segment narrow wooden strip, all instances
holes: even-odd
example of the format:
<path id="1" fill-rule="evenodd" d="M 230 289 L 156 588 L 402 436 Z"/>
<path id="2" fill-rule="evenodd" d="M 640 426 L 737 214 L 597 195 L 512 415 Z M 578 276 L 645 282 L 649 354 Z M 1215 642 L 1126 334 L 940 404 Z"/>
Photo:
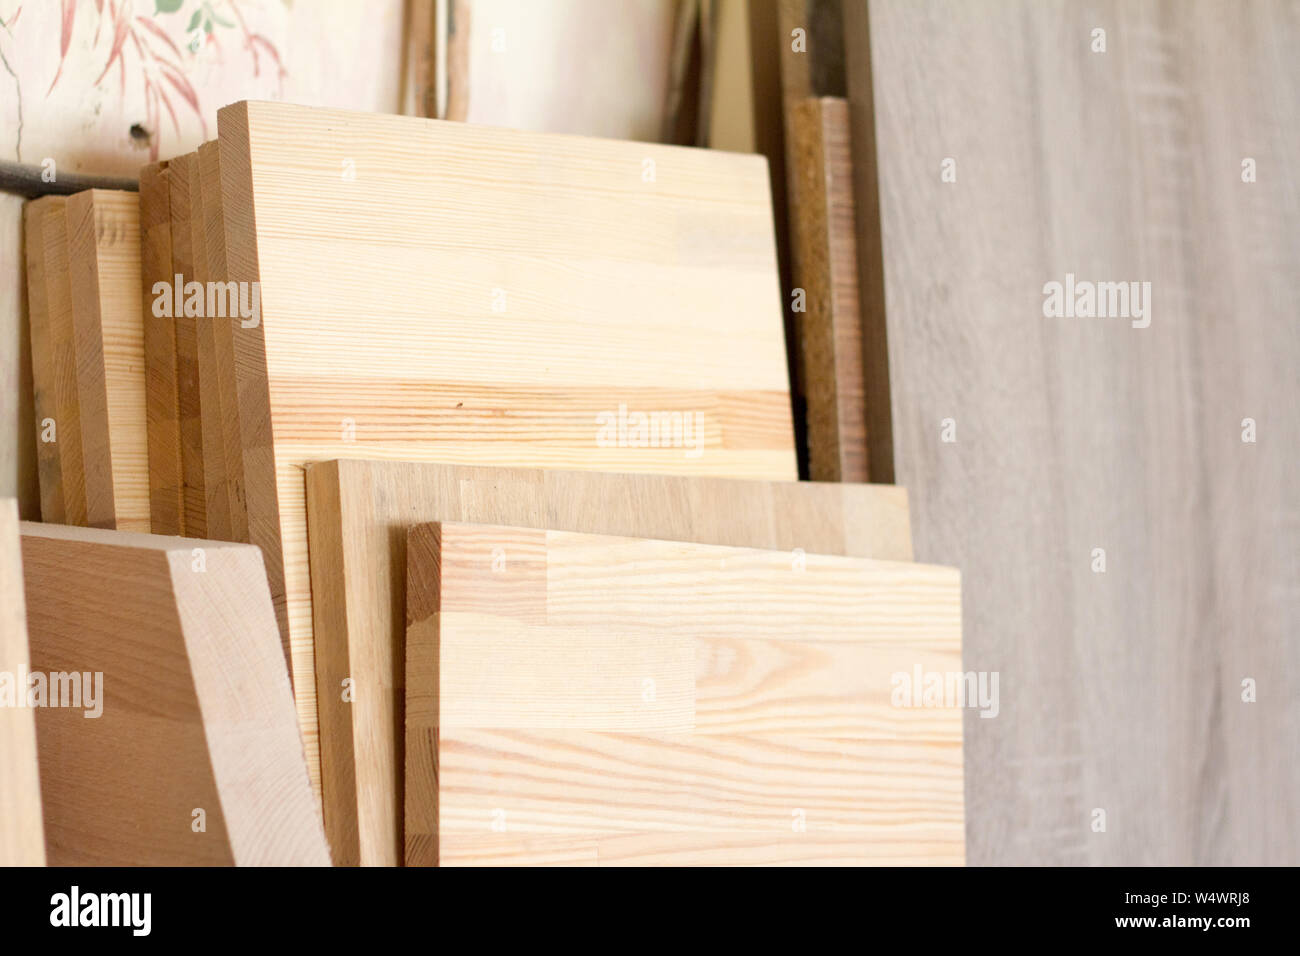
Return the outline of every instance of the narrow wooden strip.
<path id="1" fill-rule="evenodd" d="M 62 475 L 57 438 L 58 413 L 54 347 L 46 282 L 44 224 L 47 210 L 62 206 L 65 201 L 62 197 L 45 197 L 27 203 L 24 208 L 24 226 L 28 313 L 31 344 L 35 441 L 41 506 L 41 519 L 46 522 L 66 523 Z"/>
<path id="2" fill-rule="evenodd" d="M 87 525 L 88 519 L 80 401 L 77 370 L 76 337 L 69 270 L 68 237 L 65 200 L 62 204 L 50 204 L 42 214 L 46 295 L 49 317 L 55 379 L 56 433 L 64 499 L 65 521 L 72 525 Z"/>

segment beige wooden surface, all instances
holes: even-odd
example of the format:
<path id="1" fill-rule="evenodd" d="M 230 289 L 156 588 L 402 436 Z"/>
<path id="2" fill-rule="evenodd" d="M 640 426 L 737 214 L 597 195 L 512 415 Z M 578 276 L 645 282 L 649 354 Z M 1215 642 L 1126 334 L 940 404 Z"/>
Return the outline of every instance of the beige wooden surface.
<path id="1" fill-rule="evenodd" d="M 23 593 L 23 573 L 16 502 L 12 499 L 0 499 L 0 671 L 10 683 L 8 700 L 0 697 L 0 817 L 0 866 L 40 866 L 45 864 L 45 845 L 41 804 L 34 710 L 18 705 L 26 700 L 27 685 L 25 681 L 30 661 Z"/>
<path id="2" fill-rule="evenodd" d="M 340 461 L 313 465 L 307 470 L 320 732 L 320 758 L 326 822 L 336 863 L 394 864 L 401 860 L 401 792 L 406 532 L 412 524 L 437 520 L 472 521 L 782 549 L 795 561 L 800 551 L 902 561 L 912 559 L 906 493 L 902 488 L 812 483 L 739 481 L 696 477 L 569 472 L 528 468 L 503 469 L 429 463 Z M 312 734 L 305 732 L 309 755 L 314 752 Z"/>
<path id="3" fill-rule="evenodd" d="M 851 835 L 843 855 L 859 862 L 963 863 L 961 709 L 895 707 L 892 676 L 919 666 L 927 672 L 961 671 L 960 575 L 952 568 L 815 555 L 793 562 L 790 553 L 476 524 L 439 523 L 413 527 L 407 543 L 405 858 L 407 865 L 437 865 L 441 837 L 454 838 L 453 862 L 524 864 L 543 862 L 529 838 L 567 837 L 593 845 L 600 865 L 603 836 L 686 836 L 685 861 L 711 850 L 717 864 L 771 863 L 770 844 L 760 853 L 728 839 L 734 833 L 784 843 L 798 860 L 802 834 Z M 665 846 L 660 863 L 682 862 Z"/>
<path id="4" fill-rule="evenodd" d="M 24 235 L 31 372 L 33 416 L 28 433 L 36 450 L 41 521 L 66 523 L 62 470 L 57 439 L 58 410 L 53 331 L 51 326 L 44 260 L 45 254 L 44 225 L 47 210 L 57 208 L 61 212 L 66 198 L 49 196 L 29 202 L 24 209 Z M 45 423 L 54 423 L 52 433 Z M 20 386 L 16 380 L 12 385 L 16 389 Z"/>
<path id="5" fill-rule="evenodd" d="M 177 368 L 175 301 L 175 272 L 173 268 L 170 201 L 171 187 L 167 162 L 147 165 L 140 170 L 141 293 L 144 329 L 147 433 L 150 488 L 151 531 L 158 534 L 177 535 L 184 533 L 184 503 L 180 427 L 180 401 Z M 160 296 L 153 291 L 158 282 L 164 283 L 161 294 L 169 299 L 168 315 L 155 316 L 155 304 Z"/>
<path id="6" fill-rule="evenodd" d="M 82 437 L 87 493 L 87 523 L 92 526 L 148 532 L 150 508 L 143 315 L 141 305 L 139 202 L 137 194 L 105 190 L 91 190 L 69 197 L 65 209 L 68 225 L 68 249 Z"/>
<path id="7" fill-rule="evenodd" d="M 260 555 L 252 546 L 24 522 L 21 530 L 33 672 L 102 673 L 102 712 L 89 720 L 83 707 L 45 707 L 37 711 L 41 785 L 50 865 L 326 865 L 329 855 L 303 761 L 301 742 Z M 195 810 L 203 810 L 205 829 L 199 829 Z"/>
<path id="8" fill-rule="evenodd" d="M 195 316 L 175 315 L 179 430 L 180 434 L 184 523 L 186 534 L 192 537 L 208 537 L 206 476 L 202 422 L 202 395 L 198 348 L 199 321 Z M 174 157 L 168 164 L 169 204 L 173 272 L 180 275 L 183 283 L 197 281 L 196 256 L 204 251 L 202 245 L 196 246 L 192 226 L 194 181 L 199 174 L 195 153 Z"/>
<path id="9" fill-rule="evenodd" d="M 806 310 L 799 325 L 811 479 L 827 481 L 867 481 L 868 470 L 860 307 L 857 284 L 857 260 L 848 105 L 842 98 L 820 97 L 796 101 L 789 106 L 792 260 L 795 286 L 804 289 Z"/>
<path id="10" fill-rule="evenodd" d="M 294 663 L 295 686 L 307 729 L 315 718 L 303 464 L 346 455 L 774 478 L 796 477 L 766 168 L 760 159 L 677 148 L 524 133 L 410 118 L 371 116 L 252 102 L 222 110 L 220 158 L 229 278 L 262 286 L 259 324 L 234 329 L 250 540 L 263 548 Z M 677 414 L 697 427 L 673 447 L 631 447 L 611 430 L 602 444 L 602 416 L 616 422 L 620 412 Z"/>
<path id="11" fill-rule="evenodd" d="M 1292 170 L 1300 148 L 1300 10 L 1293 2 L 953 3 L 875 0 L 869 5 L 897 477 L 910 491 L 918 558 L 962 567 L 966 668 L 1002 672 L 1002 707 L 996 720 L 966 715 L 968 858 L 972 864 L 1241 865 L 1300 864 L 1300 642 L 1300 522 L 1296 451 L 1300 446 L 1300 337 L 1294 291 L 1300 252 L 1300 183 Z M 1151 283 L 1149 327 L 1123 317 L 1044 317 L 1046 283 L 1079 280 Z M 846 26 L 851 90 L 865 54 L 866 23 Z M 956 182 L 940 180 L 944 158 L 955 159 Z M 942 441 L 943 419 L 953 419 L 955 442 Z M 1242 442 L 1247 417 L 1256 423 L 1256 441 Z M 1097 29 L 1105 29 L 1106 52 L 1094 51 Z"/>

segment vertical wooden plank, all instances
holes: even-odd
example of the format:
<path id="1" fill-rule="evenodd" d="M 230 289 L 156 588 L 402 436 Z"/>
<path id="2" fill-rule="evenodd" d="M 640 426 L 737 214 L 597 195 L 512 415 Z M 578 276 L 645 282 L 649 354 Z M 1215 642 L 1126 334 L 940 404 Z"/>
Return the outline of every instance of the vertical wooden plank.
<path id="1" fill-rule="evenodd" d="M 36 449 L 41 506 L 41 521 L 66 524 L 66 517 L 57 434 L 58 420 L 56 375 L 44 262 L 45 250 L 43 226 L 46 210 L 57 206 L 60 210 L 66 199 L 52 196 L 30 201 L 24 208 L 25 255 L 28 298 L 28 320 L 30 332 L 34 419 L 32 432 Z M 49 429 L 45 422 L 54 423 L 53 441 L 44 440 Z"/>
<path id="2" fill-rule="evenodd" d="M 207 537 L 207 507 L 201 408 L 202 400 L 198 359 L 198 318 L 184 314 L 184 304 L 175 316 L 176 335 L 178 408 L 182 472 L 182 492 L 185 532 L 190 537 Z M 187 154 L 170 160 L 168 171 L 173 270 L 184 286 L 195 279 L 195 250 L 190 219 L 192 214 L 191 185 L 197 171 L 196 154 Z"/>

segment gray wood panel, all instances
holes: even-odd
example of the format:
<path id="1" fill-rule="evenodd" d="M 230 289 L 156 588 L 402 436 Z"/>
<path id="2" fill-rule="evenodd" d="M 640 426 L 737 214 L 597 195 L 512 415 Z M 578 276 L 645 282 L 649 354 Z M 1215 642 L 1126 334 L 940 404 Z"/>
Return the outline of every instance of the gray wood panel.
<path id="1" fill-rule="evenodd" d="M 971 864 L 1300 864 L 1300 483 L 1299 186 L 1300 4 L 1292 2 L 953 2 L 873 0 L 846 5 L 847 65 L 857 144 L 875 121 L 896 479 L 910 490 L 916 560 L 955 565 L 963 572 L 965 667 L 1000 672 L 1000 714 L 991 720 L 965 714 L 968 860 Z M 1127 318 L 1046 318 L 1044 285 L 1069 273 L 1086 280 L 1151 282 L 1150 326 L 1136 329 Z M 956 183 L 941 182 L 941 162 L 956 159 Z M 1242 702 L 1242 680 L 1256 681 L 1258 702 Z M 1092 832 L 1093 808 L 1106 810 L 1106 833 Z M 1244 418 L 1257 422 L 1257 443 L 1242 442 Z M 1106 573 L 1093 572 L 1093 548 L 1105 548 Z M 1106 52 L 1091 50 L 1093 29 L 1106 30 Z M 941 421 L 954 419 L 956 442 L 941 441 Z M 1256 160 L 1257 182 L 1241 179 L 1246 157 Z"/>

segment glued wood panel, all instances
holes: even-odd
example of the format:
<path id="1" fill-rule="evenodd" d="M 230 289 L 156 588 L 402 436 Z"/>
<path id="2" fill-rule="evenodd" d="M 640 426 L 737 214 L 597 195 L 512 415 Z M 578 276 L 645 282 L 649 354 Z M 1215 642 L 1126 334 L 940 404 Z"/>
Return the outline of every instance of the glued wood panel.
<path id="1" fill-rule="evenodd" d="M 250 540 L 265 553 L 308 732 L 312 721 L 311 605 L 303 465 L 348 454 L 475 463 L 792 479 L 796 472 L 768 177 L 762 159 L 700 150 L 473 127 L 464 124 L 243 102 L 220 111 L 220 165 L 228 276 L 263 290 L 259 322 L 233 330 Z M 649 414 L 673 432 L 650 446 Z"/>
<path id="2" fill-rule="evenodd" d="M 250 545 L 24 523 L 22 541 L 33 672 L 81 675 L 82 706 L 45 707 L 37 711 L 41 785 L 50 865 L 327 865 L 328 851 L 303 761 L 300 737 L 260 554 Z M 206 829 L 195 827 L 201 809 Z"/>
<path id="3" fill-rule="evenodd" d="M 783 549 L 794 563 L 801 553 L 841 554 L 894 561 L 912 560 L 906 490 L 889 486 L 743 481 L 710 478 L 491 468 L 443 464 L 345 460 L 309 466 L 307 473 L 314 608 L 315 661 L 319 708 L 319 758 L 326 824 L 336 863 L 396 865 L 402 857 L 401 786 L 406 536 L 410 525 L 435 520 L 467 521 Z M 315 733 L 306 732 L 309 761 L 317 754 Z M 314 706 L 304 719 L 314 730 L 317 711 Z"/>
<path id="4" fill-rule="evenodd" d="M 68 249 L 87 504 L 87 525 L 147 532 L 150 527 L 150 508 L 144 342 L 138 197 L 135 193 L 95 189 L 69 196 L 65 209 L 68 225 Z"/>
<path id="5" fill-rule="evenodd" d="M 207 506 L 202 419 L 202 399 L 198 353 L 198 319 L 181 313 L 175 315 L 178 409 L 182 475 L 182 494 L 185 534 L 191 537 L 208 537 Z M 193 210 L 192 183 L 198 173 L 195 153 L 173 158 L 168 165 L 170 226 L 173 270 L 185 284 L 195 280 L 195 245 L 191 224 Z"/>
<path id="6" fill-rule="evenodd" d="M 40 866 L 45 864 L 45 853 L 34 710 L 18 705 L 25 698 L 30 659 L 23 593 L 23 575 L 16 502 L 12 499 L 0 499 L 0 767 L 4 768 L 0 776 L 0 866 Z"/>
<path id="7" fill-rule="evenodd" d="M 54 422 L 57 439 L 58 411 L 54 351 L 46 282 L 44 224 L 47 212 L 52 210 L 61 216 L 66 197 L 47 196 L 24 204 L 23 214 L 28 313 L 32 371 L 34 427 L 42 521 L 66 524 L 63 483 L 58 441 L 45 441 L 46 422 Z"/>
<path id="8" fill-rule="evenodd" d="M 810 477 L 815 481 L 868 481 L 868 465 L 860 306 L 857 282 L 857 260 L 848 105 L 844 99 L 825 97 L 796 101 L 789 106 L 792 141 L 789 146 L 791 162 L 792 253 L 795 284 L 806 293 L 806 309 L 799 327 L 806 411 Z"/>
<path id="9" fill-rule="evenodd" d="M 1300 145 L 1300 10 L 1293 3 L 956 3 L 874 0 L 845 26 L 851 92 L 867 115 L 862 63 L 871 62 L 897 475 L 912 495 L 917 555 L 964 571 L 966 667 L 1004 675 L 999 718 L 966 717 L 969 860 L 979 865 L 1294 865 L 1300 862 L 1300 565 L 1300 479 L 1295 466 L 1300 440 L 1300 334 L 1294 299 L 1300 248 L 1300 184 L 1293 172 Z M 1125 283 L 1131 299 L 1093 317 L 1051 315 L 1051 287 L 1076 281 Z M 942 179 L 944 158 L 954 159 L 955 182 Z"/>
<path id="10" fill-rule="evenodd" d="M 140 173 L 141 292 L 144 332 L 151 528 L 154 533 L 172 535 L 184 534 L 184 510 L 180 426 L 180 403 L 177 367 L 175 302 L 172 254 L 169 163 L 163 162 L 143 166 Z M 168 297 L 167 316 L 155 315 L 155 284 L 164 283 L 161 294 Z"/>
<path id="11" fill-rule="evenodd" d="M 800 859 L 799 832 L 857 837 L 847 856 L 893 863 L 910 848 L 930 862 L 963 863 L 961 709 L 896 707 L 894 674 L 961 672 L 960 576 L 952 568 L 815 555 L 793 563 L 790 553 L 510 527 L 441 523 L 412 528 L 407 549 L 405 863 L 437 865 L 441 837 L 454 837 L 456 860 L 473 861 L 476 838 L 484 843 L 484 863 L 539 863 L 530 838 L 579 837 L 595 844 L 595 863 L 601 864 L 601 836 L 691 836 L 681 848 L 689 861 L 709 852 L 719 865 L 781 861 L 780 845 Z M 729 834 L 766 840 L 759 852 Z M 659 863 L 678 863 L 670 843 L 661 850 Z"/>

